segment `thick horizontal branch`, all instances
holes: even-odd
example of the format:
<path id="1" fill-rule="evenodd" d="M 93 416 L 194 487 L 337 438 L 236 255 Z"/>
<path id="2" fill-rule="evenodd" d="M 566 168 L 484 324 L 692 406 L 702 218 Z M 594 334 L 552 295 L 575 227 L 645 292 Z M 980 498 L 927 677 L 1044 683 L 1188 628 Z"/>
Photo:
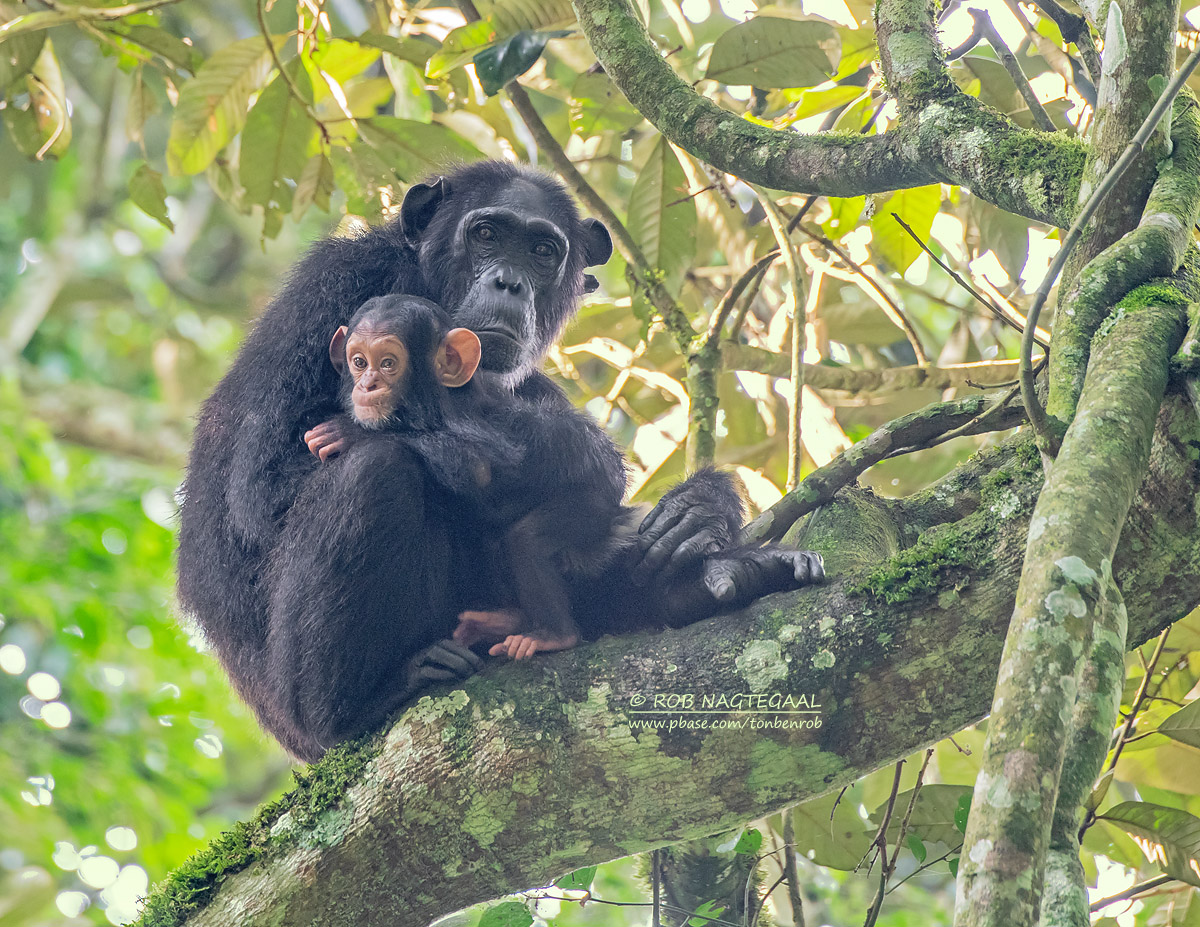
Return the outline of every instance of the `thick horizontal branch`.
<path id="1" fill-rule="evenodd" d="M 419 700 L 387 735 L 354 749 L 337 750 L 310 773 L 306 785 L 189 864 L 152 899 L 147 925 L 422 925 L 451 910 L 551 881 L 569 870 L 730 827 L 839 786 L 975 722 L 987 711 L 1024 554 L 1030 514 L 1043 480 L 1037 450 L 1025 439 L 979 457 L 913 498 L 888 501 L 858 490 L 844 495 L 802 525 L 807 544 L 824 552 L 833 582 L 823 587 L 765 598 L 744 612 L 663 634 L 616 638 L 523 664 L 492 667 L 457 691 Z M 1200 598 L 1200 524 L 1195 507 L 1180 508 L 1178 500 L 1195 498 L 1200 475 L 1192 448 L 1200 433 L 1189 404 L 1165 403 L 1149 476 L 1129 515 L 1115 568 L 1129 612 L 1131 644 L 1137 644 L 1186 613 Z M 704 715 L 705 699 L 741 701 L 775 695 L 795 698 L 789 714 L 770 711 Z"/>
<path id="2" fill-rule="evenodd" d="M 573 0 L 579 21 L 598 59 L 631 103 L 670 140 L 716 168 L 772 189 L 845 197 L 923 185 L 937 180 L 919 159 L 905 154 L 896 135 L 811 135 L 771 129 L 747 121 L 725 110 L 695 91 L 676 74 L 654 46 L 640 19 L 626 0 Z"/>

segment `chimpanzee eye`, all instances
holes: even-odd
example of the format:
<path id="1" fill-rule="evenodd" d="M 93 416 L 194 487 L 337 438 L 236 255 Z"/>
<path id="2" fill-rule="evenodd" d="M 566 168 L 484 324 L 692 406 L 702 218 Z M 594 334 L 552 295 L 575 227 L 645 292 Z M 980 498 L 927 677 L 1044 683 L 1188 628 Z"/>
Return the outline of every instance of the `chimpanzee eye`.
<path id="1" fill-rule="evenodd" d="M 365 359 L 360 355 L 356 355 L 351 362 L 354 367 L 359 370 L 365 369 L 368 365 Z"/>
<path id="2" fill-rule="evenodd" d="M 484 241 L 491 241 L 495 239 L 496 235 L 495 229 L 489 224 L 483 223 L 475 227 L 475 234 L 478 239 Z"/>
<path id="3" fill-rule="evenodd" d="M 387 370 L 392 370 L 395 366 L 395 361 L 391 358 L 386 358 L 381 364 L 382 369 Z"/>
<path id="4" fill-rule="evenodd" d="M 557 250 L 554 244 L 548 241 L 543 240 L 535 244 L 533 251 L 537 256 L 541 257 L 550 258 L 556 256 Z"/>

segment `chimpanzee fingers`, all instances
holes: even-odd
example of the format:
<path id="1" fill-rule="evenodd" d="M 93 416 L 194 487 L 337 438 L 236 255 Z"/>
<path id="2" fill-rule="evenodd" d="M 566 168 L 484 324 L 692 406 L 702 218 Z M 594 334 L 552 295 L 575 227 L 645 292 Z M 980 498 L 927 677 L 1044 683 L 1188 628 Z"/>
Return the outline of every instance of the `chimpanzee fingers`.
<path id="1" fill-rule="evenodd" d="M 644 519 L 638 528 L 640 549 L 646 550 L 654 544 L 668 531 L 675 527 L 686 514 L 686 508 L 673 504 L 668 501 L 660 501 Z"/>
<path id="2" fill-rule="evenodd" d="M 640 585 L 645 583 L 666 564 L 680 545 L 695 533 L 695 528 L 701 521 L 700 517 L 694 513 L 687 513 L 680 519 L 651 546 L 645 552 L 641 561 L 635 568 L 631 577 L 634 583 Z"/>
<path id="3" fill-rule="evenodd" d="M 338 455 L 344 448 L 345 442 L 339 439 L 320 448 L 318 453 L 319 459 L 323 462 Z"/>
<path id="4" fill-rule="evenodd" d="M 745 565 L 736 560 L 724 559 L 711 559 L 705 563 L 703 580 L 706 587 L 718 602 L 727 603 L 733 601 L 737 596 L 739 584 L 742 579 L 741 574 L 745 572 Z"/>
<path id="5" fill-rule="evenodd" d="M 715 553 L 721 549 L 722 545 L 710 530 L 704 529 L 682 542 L 676 549 L 663 569 L 660 576 L 661 580 L 668 581 L 686 567 L 705 557 Z"/>

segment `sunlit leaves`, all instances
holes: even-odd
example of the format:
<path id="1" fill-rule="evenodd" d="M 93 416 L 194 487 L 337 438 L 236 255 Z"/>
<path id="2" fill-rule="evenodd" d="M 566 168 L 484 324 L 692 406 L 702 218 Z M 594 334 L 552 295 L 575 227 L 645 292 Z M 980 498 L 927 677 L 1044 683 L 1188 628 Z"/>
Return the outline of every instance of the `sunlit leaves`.
<path id="1" fill-rule="evenodd" d="M 468 63 L 480 52 L 497 39 L 497 33 L 492 24 L 483 19 L 454 29 L 447 35 L 440 50 L 430 57 L 426 65 L 426 75 L 432 78 L 444 77 L 451 71 Z"/>
<path id="2" fill-rule="evenodd" d="M 591 886 L 597 871 L 597 866 L 590 866 L 572 872 L 560 878 L 554 884 L 558 887 L 570 891 L 587 891 Z"/>
<path id="3" fill-rule="evenodd" d="M 239 159 L 239 177 L 247 202 L 267 207 L 290 208 L 292 191 L 285 181 L 298 179 L 309 159 L 310 149 L 316 137 L 317 130 L 305 107 L 312 101 L 312 89 L 308 75 L 298 59 L 285 67 L 291 84 L 279 74 L 259 96 L 248 116 L 242 136 Z"/>
<path id="4" fill-rule="evenodd" d="M 636 126 L 643 120 L 640 112 L 634 108 L 606 74 L 600 73 L 586 73 L 578 77 L 571 88 L 570 101 L 570 127 L 573 132 L 585 138 L 609 130 L 623 132 Z"/>
<path id="5" fill-rule="evenodd" d="M 118 21 L 100 27 L 112 34 L 120 42 L 131 43 L 153 56 L 158 56 L 175 68 L 193 74 L 197 72 L 205 59 L 200 51 L 165 29 L 143 24 L 131 25 L 125 22 Z"/>
<path id="6" fill-rule="evenodd" d="M 655 143 L 635 182 L 630 200 L 627 227 L 651 266 L 663 272 L 668 289 L 677 290 L 684 273 L 694 260 L 696 250 L 697 214 L 686 176 L 674 151 L 666 140 L 660 136 Z"/>
<path id="7" fill-rule="evenodd" d="M 866 833 L 864 822 L 857 813 L 856 804 L 835 791 L 819 798 L 802 803 L 784 814 L 792 814 L 795 846 L 796 851 L 819 865 L 842 870 L 854 870 L 871 845 L 871 836 Z"/>
<path id="8" fill-rule="evenodd" d="M 334 188 L 334 174 L 332 164 L 322 152 L 310 157 L 297 182 L 293 197 L 293 218 L 300 218 L 310 205 L 315 205 L 320 211 L 329 211 L 329 198 Z"/>
<path id="9" fill-rule="evenodd" d="M 174 223 L 169 219 L 165 200 L 166 194 L 161 175 L 143 162 L 136 170 L 129 182 L 129 197 L 142 211 L 162 224 L 169 230 L 174 231 Z"/>
<path id="10" fill-rule="evenodd" d="M 923 241 L 927 241 L 933 222 L 941 203 L 941 188 L 938 183 L 897 192 L 879 204 L 871 220 L 872 238 L 872 251 L 888 263 L 891 269 L 903 273 L 922 252 L 921 248 L 893 217 L 891 213 L 896 213 Z"/>
<path id="11" fill-rule="evenodd" d="M 770 17 L 757 17 L 731 28 L 720 37 L 713 47 L 705 77 L 727 84 L 747 84 L 762 88 L 782 88 L 814 86 L 828 79 L 838 65 L 840 44 L 836 31 L 829 24 L 813 21 L 799 21 Z"/>
<path id="12" fill-rule="evenodd" d="M 217 51 L 208 59 L 193 78 L 183 85 L 172 122 L 167 151 L 167 163 L 171 174 L 195 174 L 204 170 L 223 147 L 240 131 L 246 120 L 250 96 L 261 87 L 272 67 L 272 56 L 263 38 L 257 36 L 236 42 Z"/>
<path id="13" fill-rule="evenodd" d="M 1170 876 L 1200 887 L 1200 819 L 1185 811 L 1144 802 L 1129 801 L 1119 804 L 1101 815 L 1100 819 L 1116 824 L 1134 837 L 1148 859 L 1161 866 Z"/>
<path id="14" fill-rule="evenodd" d="M 952 847 L 961 842 L 961 833 L 956 825 L 956 818 L 963 798 L 969 804 L 972 788 L 968 786 L 932 783 L 922 786 L 908 823 L 908 832 L 929 843 L 940 842 Z M 888 841 L 894 843 L 898 838 L 903 815 L 894 813 L 888 829 Z M 907 809 L 912 797 L 912 790 L 899 792 L 895 800 L 894 808 Z M 873 819 L 882 820 L 885 804 L 874 810 Z"/>
<path id="15" fill-rule="evenodd" d="M 448 127 L 434 123 L 423 123 L 391 117 L 377 117 L 359 121 L 359 131 L 364 141 L 382 157 L 402 181 L 411 182 L 455 162 L 475 160 L 482 156 L 478 149 Z"/>

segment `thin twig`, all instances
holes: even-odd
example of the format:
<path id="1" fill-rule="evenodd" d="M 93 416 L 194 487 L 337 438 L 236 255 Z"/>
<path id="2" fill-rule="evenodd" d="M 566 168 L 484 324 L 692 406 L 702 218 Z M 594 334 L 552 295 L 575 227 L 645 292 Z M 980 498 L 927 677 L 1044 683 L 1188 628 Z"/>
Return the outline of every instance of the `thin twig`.
<path id="1" fill-rule="evenodd" d="M 787 493 L 776 503 L 742 529 L 740 543 L 758 543 L 780 539 L 798 519 L 832 500 L 840 489 L 850 484 L 869 468 L 902 449 L 906 453 L 920 449 L 952 428 L 970 425 L 969 434 L 1001 430 L 1019 423 L 1025 417 L 1022 406 L 1009 407 L 997 403 L 992 408 L 985 397 L 978 397 L 934 404 L 881 426 L 861 441 L 806 476 L 799 491 Z"/>
<path id="2" fill-rule="evenodd" d="M 888 875 L 887 844 L 886 836 L 897 797 L 903 768 L 905 761 L 901 759 L 896 765 L 894 779 L 882 822 L 873 843 L 878 849 L 881 862 L 879 887 L 869 909 L 863 927 L 873 927 L 877 920 L 883 903 Z"/>
<path id="3" fill-rule="evenodd" d="M 1024 29 L 1027 39 L 1034 44 L 1050 66 L 1074 87 L 1088 104 L 1094 108 L 1097 101 L 1097 88 L 1088 77 L 1084 65 L 1079 63 L 1066 51 L 1058 47 L 1057 43 L 1039 33 L 1028 18 L 1017 0 L 1004 0 L 1006 5 Z M 1061 60 L 1065 67 L 1059 67 L 1058 60 Z"/>
<path id="4" fill-rule="evenodd" d="M 892 216 L 932 260 L 977 301 L 988 309 L 998 320 L 1019 332 L 1024 332 L 1025 322 L 1024 317 L 1014 318 L 1005 313 L 1003 309 L 984 297 L 963 278 L 938 257 L 904 220 L 897 213 L 891 212 Z M 1035 336 L 1036 341 L 1044 349 L 1048 347 L 1049 333 L 1040 331 Z"/>
<path id="5" fill-rule="evenodd" d="M 1143 702 L 1147 694 L 1148 688 L 1163 652 L 1171 629 L 1168 627 L 1160 634 L 1157 643 L 1133 701 L 1131 705 L 1131 709 L 1123 727 L 1112 756 L 1106 766 L 1106 771 L 1114 769 L 1136 723 Z"/>
<path id="6" fill-rule="evenodd" d="M 789 421 L 787 491 L 794 490 L 799 483 L 802 458 L 801 413 L 804 382 L 804 367 L 803 360 L 806 337 L 806 309 L 805 276 L 795 245 L 788 234 L 787 223 L 775 203 L 763 192 L 756 187 L 755 191 L 765 211 L 791 279 L 793 304 L 791 350 L 791 377 L 792 401 Z"/>
<path id="7" fill-rule="evenodd" d="M 701 348 L 715 344 L 735 305 L 754 277 L 764 272 L 778 256 L 778 251 L 773 251 L 758 260 L 739 276 L 725 293 L 712 316 L 707 330 L 702 339 Z"/>
<path id="8" fill-rule="evenodd" d="M 969 12 L 975 23 L 975 27 L 991 46 L 1007 71 L 1026 104 L 1036 125 L 1044 131 L 1054 132 L 1055 128 L 1052 121 L 1035 94 L 1017 59 L 996 30 L 988 14 L 983 10 L 976 8 L 969 8 Z"/>
<path id="9" fill-rule="evenodd" d="M 1050 291 L 1096 210 L 1141 152 L 1186 81 L 1200 61 L 1200 47 L 1191 53 L 1164 90 L 1136 134 L 1117 161 L 1100 182 L 1076 217 L 1050 268 L 1038 289 L 1028 316 L 1020 350 L 1021 394 L 1033 428 L 1046 451 L 1056 450 L 1060 441 L 1036 394 L 1032 361 L 1032 353 L 1037 323 Z"/>
<path id="10" fill-rule="evenodd" d="M 291 95 L 318 128 L 326 145 L 330 143 L 330 134 L 323 121 L 317 115 L 309 101 L 304 98 L 295 82 L 286 69 L 278 54 L 273 35 L 270 31 L 266 18 L 265 5 L 266 0 L 258 0 L 256 7 L 257 18 L 261 32 L 266 44 L 273 62 L 279 74 L 280 79 L 284 81 Z"/>
<path id="11" fill-rule="evenodd" d="M 1171 875 L 1163 874 L 1134 885 L 1115 895 L 1096 901 L 1089 906 L 1089 912 L 1093 913 L 1101 910 L 1111 904 L 1121 901 L 1131 899 L 1138 895 L 1151 890 L 1169 882 L 1176 881 Z"/>
<path id="12" fill-rule="evenodd" d="M 810 238 L 834 253 L 873 288 L 883 301 L 881 307 L 890 320 L 902 331 L 912 347 L 919 366 L 927 366 L 929 361 L 915 329 L 900 308 L 882 286 L 833 241 L 803 225 L 798 225 L 799 230 Z"/>
<path id="13" fill-rule="evenodd" d="M 652 889 L 652 927 L 661 927 L 661 850 L 655 849 L 651 853 Z"/>
<path id="14" fill-rule="evenodd" d="M 781 868 L 787 883 L 788 898 L 792 909 L 792 919 L 793 927 L 805 927 L 805 922 L 794 843 L 795 839 L 793 815 L 790 808 L 783 814 L 783 838 L 785 845 L 782 851 L 784 856 Z"/>
<path id="15" fill-rule="evenodd" d="M 1065 41 L 1075 44 L 1080 53 L 1089 76 L 1094 84 L 1098 87 L 1101 79 L 1102 71 L 1101 61 L 1093 40 L 1087 20 L 1082 15 L 1072 14 L 1059 5 L 1055 0 L 1033 0 L 1034 4 L 1056 24 Z"/>

